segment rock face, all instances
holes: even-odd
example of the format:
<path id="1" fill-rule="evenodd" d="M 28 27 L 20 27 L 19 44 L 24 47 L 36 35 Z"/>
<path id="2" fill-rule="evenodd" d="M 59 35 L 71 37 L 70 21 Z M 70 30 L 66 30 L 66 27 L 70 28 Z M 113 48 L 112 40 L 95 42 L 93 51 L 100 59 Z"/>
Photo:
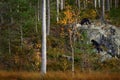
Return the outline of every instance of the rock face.
<path id="1" fill-rule="evenodd" d="M 95 40 L 96 41 L 100 44 L 106 48 L 107 49 L 102 52 L 99 53 L 103 56 L 104 56 L 104 60 L 107 56 L 107 58 L 115 57 L 119 58 L 120 56 L 120 29 L 113 25 L 107 24 L 103 24 L 95 25 L 97 24 L 83 25 L 78 24 L 75 26 L 79 29 L 77 30 L 85 30 L 87 32 L 87 36 L 89 40 L 88 39 L 89 44 L 91 40 Z"/>

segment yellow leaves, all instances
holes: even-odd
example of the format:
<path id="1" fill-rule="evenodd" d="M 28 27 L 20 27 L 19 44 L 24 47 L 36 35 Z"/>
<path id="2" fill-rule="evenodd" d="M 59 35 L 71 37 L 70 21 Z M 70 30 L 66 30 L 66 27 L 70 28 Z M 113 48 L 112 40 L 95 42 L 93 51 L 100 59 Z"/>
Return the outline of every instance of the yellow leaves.
<path id="1" fill-rule="evenodd" d="M 92 9 L 90 11 L 90 17 L 91 19 L 95 19 L 97 15 L 96 11 Z"/>
<path id="2" fill-rule="evenodd" d="M 69 6 L 66 6 L 66 8 L 64 12 L 63 13 L 64 17 L 60 19 L 59 23 L 61 24 L 65 24 L 64 25 L 73 23 L 75 20 L 74 16 L 75 18 L 75 14 L 72 10 L 71 6 L 67 5 Z"/>
<path id="3" fill-rule="evenodd" d="M 81 18 L 86 18 L 95 19 L 97 15 L 96 11 L 94 9 L 90 9 L 88 10 L 80 12 L 82 13 L 81 17 L 82 16 Z"/>

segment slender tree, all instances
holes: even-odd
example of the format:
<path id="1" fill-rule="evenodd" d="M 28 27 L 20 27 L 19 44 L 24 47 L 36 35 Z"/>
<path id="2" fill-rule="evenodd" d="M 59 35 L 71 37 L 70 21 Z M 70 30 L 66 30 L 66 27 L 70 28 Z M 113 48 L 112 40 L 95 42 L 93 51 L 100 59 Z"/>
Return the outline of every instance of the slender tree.
<path id="1" fill-rule="evenodd" d="M 61 0 L 61 1 L 60 5 L 61 3 L 61 8 L 59 9 L 63 10 L 64 8 L 64 2 L 65 1 Z"/>
<path id="2" fill-rule="evenodd" d="M 37 9 L 38 7 L 37 11 L 38 9 L 38 13 L 36 14 L 38 14 L 37 19 L 38 17 L 38 21 L 40 21 L 40 0 L 38 0 Z"/>
<path id="3" fill-rule="evenodd" d="M 35 6 L 35 30 L 37 34 L 38 32 L 38 24 L 37 26 L 38 22 L 38 18 L 37 11 L 38 10 Z"/>
<path id="4" fill-rule="evenodd" d="M 57 23 L 59 20 L 59 0 L 57 0 Z"/>
<path id="5" fill-rule="evenodd" d="M 110 0 L 107 0 L 107 11 L 110 11 Z"/>
<path id="6" fill-rule="evenodd" d="M 117 0 L 115 0 L 115 8 L 118 8 L 119 1 Z"/>
<path id="7" fill-rule="evenodd" d="M 84 0 L 83 3 L 84 10 L 86 7 L 86 0 Z"/>
<path id="8" fill-rule="evenodd" d="M 47 64 L 46 51 L 46 0 L 41 0 L 43 1 L 42 4 L 43 4 L 42 11 L 42 61 L 41 70 L 42 74 L 46 74 L 46 69 L 47 67 L 46 62 Z"/>
<path id="9" fill-rule="evenodd" d="M 102 22 L 106 21 L 105 20 L 104 18 L 105 14 L 105 0 L 102 0 Z"/>
<path id="10" fill-rule="evenodd" d="M 96 10 L 97 4 L 97 0 L 94 0 L 94 5 Z"/>
<path id="11" fill-rule="evenodd" d="M 50 0 L 47 0 L 47 35 L 51 34 L 50 33 Z"/>
<path id="12" fill-rule="evenodd" d="M 82 1 L 78 0 L 78 7 L 80 10 L 80 2 Z"/>
<path id="13" fill-rule="evenodd" d="M 98 5 L 100 9 L 101 6 L 101 0 L 98 0 Z"/>

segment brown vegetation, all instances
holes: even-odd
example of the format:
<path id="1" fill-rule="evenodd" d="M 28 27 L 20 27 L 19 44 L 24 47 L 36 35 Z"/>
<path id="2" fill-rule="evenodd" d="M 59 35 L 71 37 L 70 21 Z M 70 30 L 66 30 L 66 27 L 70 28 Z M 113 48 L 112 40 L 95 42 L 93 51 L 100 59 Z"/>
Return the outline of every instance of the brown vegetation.
<path id="1" fill-rule="evenodd" d="M 120 73 L 111 73 L 97 72 L 86 72 L 88 73 L 84 72 L 82 73 L 78 72 L 75 72 L 74 77 L 72 73 L 73 72 L 49 72 L 44 76 L 41 75 L 40 72 L 12 72 L 0 71 L 0 80 L 120 80 L 120 75 L 119 77 Z"/>

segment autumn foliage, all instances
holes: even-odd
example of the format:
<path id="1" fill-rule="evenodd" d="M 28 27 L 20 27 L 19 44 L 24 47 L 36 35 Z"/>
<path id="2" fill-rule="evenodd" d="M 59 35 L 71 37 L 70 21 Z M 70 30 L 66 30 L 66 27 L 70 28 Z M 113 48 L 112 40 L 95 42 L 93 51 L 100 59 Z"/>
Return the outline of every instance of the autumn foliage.
<path id="1" fill-rule="evenodd" d="M 65 24 L 70 24 L 74 22 L 75 22 L 75 15 L 74 11 L 73 11 L 71 6 L 69 4 L 67 7 L 66 5 L 65 11 L 63 11 L 62 15 L 63 13 L 63 15 L 60 20 L 59 23 L 62 24 L 67 25 Z"/>

